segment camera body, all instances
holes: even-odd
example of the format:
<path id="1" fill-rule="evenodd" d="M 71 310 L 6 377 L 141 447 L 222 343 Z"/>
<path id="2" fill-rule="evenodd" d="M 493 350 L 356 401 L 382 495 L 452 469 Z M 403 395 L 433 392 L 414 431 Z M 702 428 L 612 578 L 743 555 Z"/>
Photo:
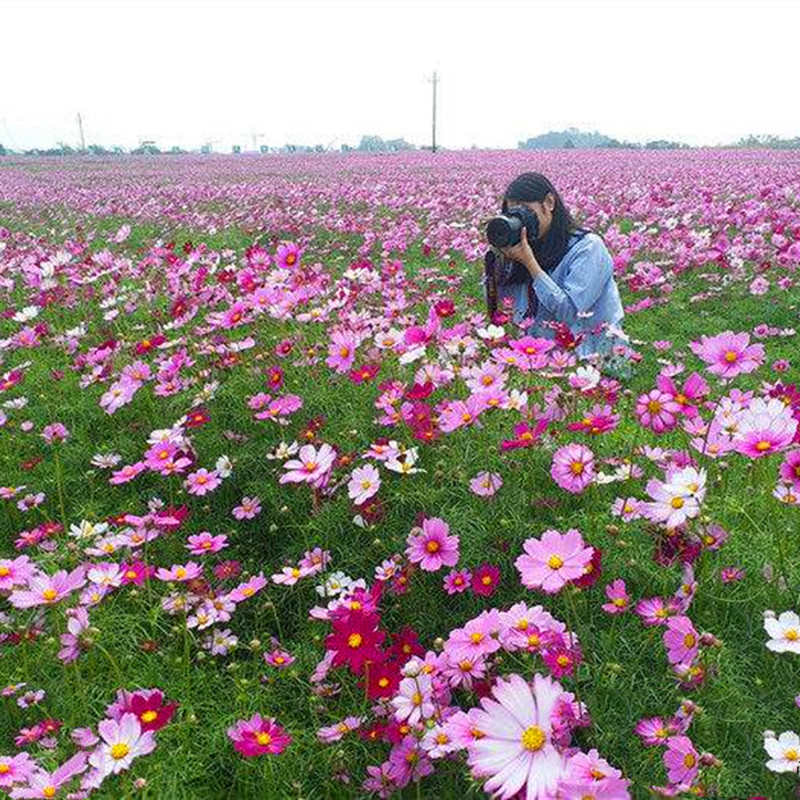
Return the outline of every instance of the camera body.
<path id="1" fill-rule="evenodd" d="M 497 248 L 501 248 L 518 244 L 521 239 L 521 230 L 525 226 L 527 242 L 531 243 L 538 239 L 539 231 L 538 217 L 531 210 L 524 206 L 516 206 L 508 209 L 506 214 L 497 216 L 489 220 L 486 230 L 487 238 L 490 244 Z"/>

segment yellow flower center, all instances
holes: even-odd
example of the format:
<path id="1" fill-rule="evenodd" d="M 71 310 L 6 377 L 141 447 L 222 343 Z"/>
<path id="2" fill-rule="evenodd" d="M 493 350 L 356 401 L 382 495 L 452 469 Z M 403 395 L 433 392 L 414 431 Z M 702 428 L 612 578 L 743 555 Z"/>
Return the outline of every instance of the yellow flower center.
<path id="1" fill-rule="evenodd" d="M 559 666 L 566 667 L 570 664 L 570 660 L 568 656 L 562 654 L 562 655 L 558 656 L 556 660 Z"/>
<path id="2" fill-rule="evenodd" d="M 656 400 L 650 400 L 647 407 L 649 412 L 654 413 L 658 413 L 661 409 L 661 403 Z"/>
<path id="3" fill-rule="evenodd" d="M 0 566 L 0 577 L 7 577 L 11 572 L 10 568 L 6 566 Z"/>
<path id="4" fill-rule="evenodd" d="M 791 761 L 796 761 L 800 758 L 800 754 L 793 748 L 788 749 L 790 750 L 785 751 L 784 755 L 784 759 Z"/>
<path id="5" fill-rule="evenodd" d="M 696 757 L 691 753 L 687 753 L 684 757 L 683 762 L 684 766 L 688 768 L 694 767 L 696 763 Z"/>
<path id="6" fill-rule="evenodd" d="M 300 569 L 296 568 L 291 569 L 291 573 L 292 577 L 296 578 L 300 576 Z"/>
<path id="7" fill-rule="evenodd" d="M 527 630 L 529 624 L 527 618 L 522 618 L 516 622 L 515 627 L 518 630 L 522 631 Z"/>
<path id="8" fill-rule="evenodd" d="M 154 721 L 157 717 L 157 712 L 151 709 L 144 712 L 140 715 L 140 719 L 145 723 L 150 723 Z"/>
<path id="9" fill-rule="evenodd" d="M 350 648 L 357 648 L 361 645 L 363 641 L 363 637 L 357 633 L 352 633 L 348 638 L 347 643 Z"/>
<path id="10" fill-rule="evenodd" d="M 531 634 L 527 640 L 528 646 L 533 647 L 537 647 L 540 642 L 540 638 L 538 634 Z"/>
<path id="11" fill-rule="evenodd" d="M 533 752 L 540 750 L 544 745 L 546 741 L 546 735 L 542 729 L 535 725 L 527 728 L 523 733 L 521 737 L 521 743 L 526 750 Z"/>
<path id="12" fill-rule="evenodd" d="M 784 638 L 791 641 L 796 641 L 799 637 L 798 630 L 791 628 L 784 633 Z"/>
<path id="13" fill-rule="evenodd" d="M 584 465 L 580 462 L 575 461 L 570 464 L 570 469 L 575 476 L 580 475 L 584 470 Z"/>
<path id="14" fill-rule="evenodd" d="M 308 462 L 304 465 L 304 469 L 308 472 L 313 472 L 317 467 L 318 466 L 316 462 L 312 461 Z"/>
<path id="15" fill-rule="evenodd" d="M 57 791 L 56 787 L 52 785 L 48 785 L 42 789 L 42 795 L 46 798 L 50 798 L 55 797 Z"/>
<path id="16" fill-rule="evenodd" d="M 0 763 L 0 774 L 5 774 L 9 772 L 10 772 L 10 768 L 8 764 L 4 763 Z"/>
<path id="17" fill-rule="evenodd" d="M 429 553 L 435 553 L 441 548 L 438 542 L 434 540 L 431 540 L 426 543 L 426 548 Z"/>
<path id="18" fill-rule="evenodd" d="M 693 648 L 696 642 L 696 638 L 693 634 L 689 633 L 684 636 L 683 642 L 685 647 L 689 648 Z"/>
<path id="19" fill-rule="evenodd" d="M 726 352 L 724 358 L 727 363 L 732 363 L 736 361 L 739 355 L 734 351 L 730 350 Z"/>
<path id="20" fill-rule="evenodd" d="M 626 599 L 621 597 L 617 597 L 612 600 L 612 604 L 618 607 L 624 607 L 626 604 Z"/>
<path id="21" fill-rule="evenodd" d="M 112 745 L 110 752 L 113 758 L 117 760 L 124 758 L 130 752 L 130 748 L 128 744 L 123 742 Z"/>
<path id="22" fill-rule="evenodd" d="M 350 352 L 348 347 L 341 347 L 339 352 L 341 357 L 344 358 L 348 357 Z"/>
<path id="23" fill-rule="evenodd" d="M 185 568 L 181 567 L 179 567 L 176 571 L 176 577 L 178 578 L 182 578 L 186 577 L 186 572 Z"/>
<path id="24" fill-rule="evenodd" d="M 48 588 L 42 591 L 42 598 L 48 602 L 51 602 L 56 599 L 57 595 L 57 590 L 52 588 Z"/>
<path id="25" fill-rule="evenodd" d="M 388 678 L 384 677 L 383 677 L 378 680 L 378 685 L 382 688 L 386 688 L 389 684 L 390 682 Z"/>
<path id="26" fill-rule="evenodd" d="M 462 420 L 465 424 L 466 423 L 470 422 L 472 418 L 472 415 L 468 412 L 466 412 L 462 414 Z"/>
<path id="27" fill-rule="evenodd" d="M 272 738 L 270 734 L 264 731 L 262 731 L 256 734 L 256 739 L 259 745 L 266 746 L 272 742 Z"/>
<path id="28" fill-rule="evenodd" d="M 246 597 L 253 595 L 255 590 L 251 587 L 246 587 L 242 590 L 242 594 Z"/>
<path id="29" fill-rule="evenodd" d="M 555 554 L 550 557 L 548 561 L 548 565 L 551 569 L 556 570 L 560 569 L 564 564 L 563 560 L 557 555 Z"/>
<path id="30" fill-rule="evenodd" d="M 484 639 L 484 634 L 479 632 L 475 632 L 470 635 L 471 642 L 478 644 Z"/>
<path id="31" fill-rule="evenodd" d="M 416 692 L 412 695 L 411 700 L 413 705 L 418 706 L 422 704 L 423 698 L 421 693 Z"/>
<path id="32" fill-rule="evenodd" d="M 671 501 L 671 506 L 675 509 L 680 509 L 684 506 L 685 502 L 682 497 L 674 497 Z"/>
<path id="33" fill-rule="evenodd" d="M 769 441 L 763 440 L 756 443 L 756 449 L 760 452 L 764 452 L 770 449 L 772 445 Z"/>

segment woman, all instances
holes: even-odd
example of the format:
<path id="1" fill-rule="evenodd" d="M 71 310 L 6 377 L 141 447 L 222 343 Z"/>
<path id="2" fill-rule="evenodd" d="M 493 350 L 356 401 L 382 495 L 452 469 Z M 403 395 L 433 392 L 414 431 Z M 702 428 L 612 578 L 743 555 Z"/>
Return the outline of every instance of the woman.
<path id="1" fill-rule="evenodd" d="M 544 175 L 530 171 L 519 176 L 507 187 L 502 204 L 503 213 L 516 206 L 525 206 L 536 215 L 539 224 L 538 238 L 529 244 L 524 226 L 519 244 L 500 249 L 507 258 L 523 266 L 525 271 L 518 268 L 510 272 L 511 281 L 498 287 L 499 298 L 509 297 L 513 300 L 515 322 L 530 316 L 534 322 L 528 329 L 528 334 L 553 338 L 555 323 L 566 324 L 574 336 L 580 340 L 575 352 L 582 357 L 611 354 L 615 345 L 623 344 L 627 339 L 619 326 L 624 313 L 613 273 L 613 262 L 603 240 L 598 234 L 576 226 L 556 189 Z"/>

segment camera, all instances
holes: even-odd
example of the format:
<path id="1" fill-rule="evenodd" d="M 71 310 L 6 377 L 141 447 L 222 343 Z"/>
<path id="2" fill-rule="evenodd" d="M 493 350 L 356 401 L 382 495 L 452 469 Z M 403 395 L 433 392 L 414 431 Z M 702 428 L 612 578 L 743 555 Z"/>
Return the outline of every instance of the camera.
<path id="1" fill-rule="evenodd" d="M 538 218 L 531 210 L 524 206 L 517 206 L 508 209 L 507 214 L 496 216 L 488 221 L 486 232 L 489 243 L 494 247 L 501 248 L 519 243 L 521 239 L 521 229 L 525 226 L 527 240 L 530 244 L 538 238 L 539 230 Z"/>

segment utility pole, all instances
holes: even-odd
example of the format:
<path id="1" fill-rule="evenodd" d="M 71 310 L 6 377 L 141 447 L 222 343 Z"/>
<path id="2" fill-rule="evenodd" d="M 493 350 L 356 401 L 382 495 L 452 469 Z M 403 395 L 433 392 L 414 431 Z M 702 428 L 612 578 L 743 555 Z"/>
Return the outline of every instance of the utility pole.
<path id="1" fill-rule="evenodd" d="M 77 120 L 79 128 L 81 145 L 81 152 L 85 152 L 85 145 L 84 134 L 81 115 L 80 112 L 77 115 Z"/>
<path id="2" fill-rule="evenodd" d="M 432 152 L 436 153 L 436 89 L 438 81 L 436 72 L 434 72 L 433 79 L 428 81 L 433 84 L 433 98 L 432 121 Z"/>

